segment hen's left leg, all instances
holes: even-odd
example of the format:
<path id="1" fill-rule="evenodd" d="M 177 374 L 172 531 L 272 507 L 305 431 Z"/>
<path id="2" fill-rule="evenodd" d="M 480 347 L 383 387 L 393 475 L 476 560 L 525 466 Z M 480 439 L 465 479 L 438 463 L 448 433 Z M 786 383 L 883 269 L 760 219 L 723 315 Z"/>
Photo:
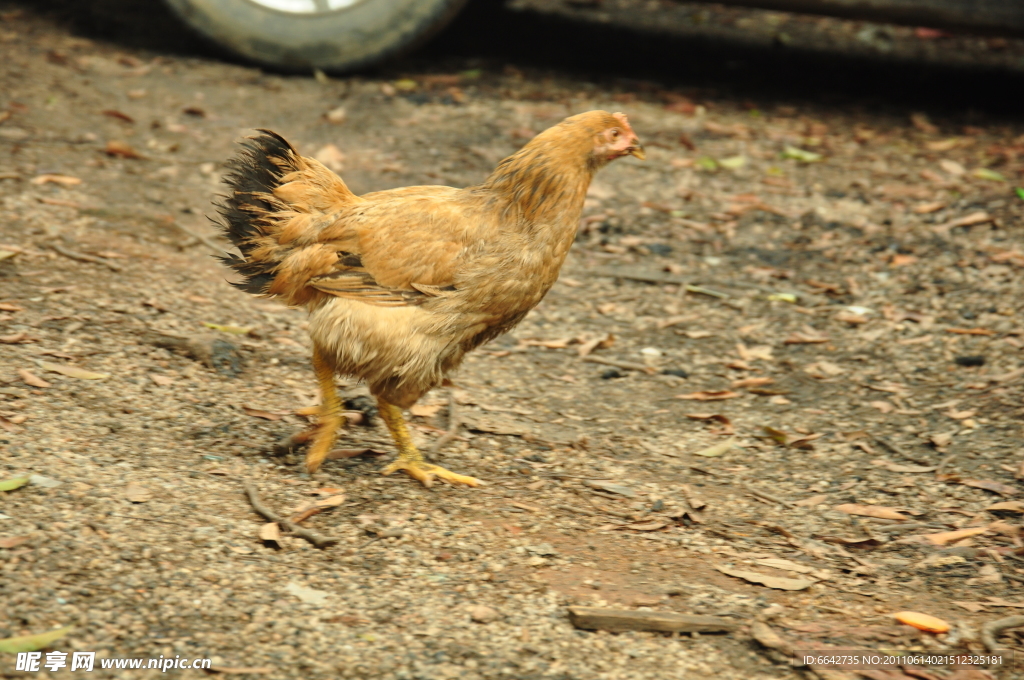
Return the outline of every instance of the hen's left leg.
<path id="1" fill-rule="evenodd" d="M 455 484 L 463 484 L 474 487 L 483 484 L 481 480 L 452 472 L 444 468 L 427 463 L 413 443 L 400 408 L 378 397 L 378 403 L 380 416 L 387 426 L 396 444 L 399 454 L 398 459 L 384 468 L 381 474 L 388 475 L 401 469 L 427 487 L 431 486 L 436 477 Z"/>

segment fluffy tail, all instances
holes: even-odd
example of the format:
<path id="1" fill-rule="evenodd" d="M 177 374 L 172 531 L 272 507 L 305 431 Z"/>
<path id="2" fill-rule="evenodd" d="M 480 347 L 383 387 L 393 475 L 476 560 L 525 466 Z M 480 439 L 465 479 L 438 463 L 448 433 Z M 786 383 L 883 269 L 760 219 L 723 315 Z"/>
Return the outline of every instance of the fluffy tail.
<path id="1" fill-rule="evenodd" d="M 225 179 L 231 192 L 218 206 L 221 220 L 218 224 L 224 235 L 241 251 L 241 257 L 230 253 L 220 259 L 244 278 L 234 286 L 252 294 L 279 297 L 288 305 L 306 304 L 319 293 L 306 285 L 310 278 L 330 272 L 338 258 L 336 249 L 316 241 L 319 232 L 334 222 L 330 215 L 358 199 L 339 177 L 315 160 L 303 157 L 282 137 L 268 130 L 259 130 L 260 134 L 245 141 L 241 152 L 228 163 L 229 172 Z"/>

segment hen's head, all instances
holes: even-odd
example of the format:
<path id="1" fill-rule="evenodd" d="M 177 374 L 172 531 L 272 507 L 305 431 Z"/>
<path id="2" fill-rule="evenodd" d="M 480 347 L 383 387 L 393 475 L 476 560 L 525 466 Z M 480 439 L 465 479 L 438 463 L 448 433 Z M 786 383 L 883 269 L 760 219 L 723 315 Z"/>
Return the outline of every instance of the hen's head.
<path id="1" fill-rule="evenodd" d="M 619 157 L 632 155 L 642 160 L 646 157 L 644 149 L 637 136 L 631 127 L 625 114 L 595 110 L 576 115 L 568 118 L 537 136 L 536 141 L 554 142 L 567 148 L 575 148 L 577 153 L 583 153 L 593 165 L 600 166 Z"/>
<path id="2" fill-rule="evenodd" d="M 633 131 L 625 114 L 621 113 L 608 114 L 602 111 L 591 112 L 604 115 L 598 116 L 601 129 L 595 137 L 593 155 L 598 159 L 605 162 L 610 161 L 623 156 L 632 155 L 641 160 L 645 160 L 645 151 L 637 136 Z"/>

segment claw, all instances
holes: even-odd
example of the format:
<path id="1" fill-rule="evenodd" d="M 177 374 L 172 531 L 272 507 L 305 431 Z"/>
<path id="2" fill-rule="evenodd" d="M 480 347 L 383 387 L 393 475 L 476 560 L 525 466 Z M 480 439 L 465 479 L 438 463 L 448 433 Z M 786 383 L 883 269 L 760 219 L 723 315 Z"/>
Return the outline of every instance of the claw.
<path id="1" fill-rule="evenodd" d="M 482 486 L 484 482 L 476 478 L 452 472 L 440 466 L 413 461 L 397 460 L 382 469 L 381 474 L 389 475 L 397 471 L 403 471 L 421 483 L 428 488 L 432 486 L 435 479 L 440 479 L 453 484 L 461 484 L 472 487 Z"/>

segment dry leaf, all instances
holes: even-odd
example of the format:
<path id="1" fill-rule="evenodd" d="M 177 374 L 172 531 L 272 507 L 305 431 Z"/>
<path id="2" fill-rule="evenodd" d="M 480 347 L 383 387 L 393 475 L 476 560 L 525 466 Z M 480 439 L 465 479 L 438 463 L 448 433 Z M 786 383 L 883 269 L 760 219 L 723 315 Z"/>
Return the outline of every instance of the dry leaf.
<path id="1" fill-rule="evenodd" d="M 594 489 L 601 490 L 632 498 L 636 497 L 636 492 L 625 486 L 602 480 L 583 480 L 584 485 Z"/>
<path id="2" fill-rule="evenodd" d="M 832 362 L 823 360 L 811 364 L 805 367 L 804 371 L 815 378 L 824 379 L 837 376 L 845 372 L 843 368 Z"/>
<path id="3" fill-rule="evenodd" d="M 892 508 L 883 506 L 851 504 L 845 504 L 834 507 L 835 510 L 843 513 L 862 516 L 906 521 L 908 518 L 900 512 Z"/>
<path id="4" fill-rule="evenodd" d="M 735 389 L 743 388 L 756 387 L 762 386 L 774 383 L 774 379 L 767 377 L 750 377 L 748 378 L 740 379 L 733 382 L 731 386 Z"/>
<path id="5" fill-rule="evenodd" d="M 280 528 L 277 522 L 271 522 L 265 524 L 260 527 L 258 534 L 259 539 L 266 542 L 271 542 L 280 543 Z"/>
<path id="6" fill-rule="evenodd" d="M 432 417 L 438 413 L 441 409 L 443 405 L 437 404 L 430 405 L 426 404 L 415 404 L 409 408 L 409 412 L 414 416 L 421 417 Z"/>
<path id="7" fill-rule="evenodd" d="M 339 506 L 346 500 L 346 496 L 343 494 L 335 494 L 315 501 L 315 507 L 322 509 Z"/>
<path id="8" fill-rule="evenodd" d="M 25 369 L 19 369 L 18 372 L 19 376 L 25 384 L 39 388 L 46 388 L 51 386 L 52 384 L 42 379 Z"/>
<path id="9" fill-rule="evenodd" d="M 988 527 L 976 527 L 965 529 L 924 535 L 920 537 L 929 543 L 939 546 L 946 545 L 946 544 L 982 534 L 988 531 Z"/>
<path id="10" fill-rule="evenodd" d="M 792 334 L 784 340 L 784 344 L 819 344 L 829 342 L 828 336 L 816 332 L 811 329 L 811 331 L 796 332 Z"/>
<path id="11" fill-rule="evenodd" d="M 0 653 L 12 654 L 24 652 L 30 652 L 46 648 L 53 642 L 66 636 L 74 628 L 71 626 L 65 626 L 60 628 L 37 634 L 0 639 Z"/>
<path id="12" fill-rule="evenodd" d="M 279 414 L 274 413 L 264 410 L 253 408 L 242 404 L 241 408 L 247 415 L 272 421 L 280 420 L 283 416 Z"/>
<path id="13" fill-rule="evenodd" d="M 776 577 L 766 575 L 755 572 L 735 569 L 724 566 L 716 566 L 716 569 L 725 574 L 735 577 L 740 578 L 753 583 L 758 583 L 766 586 L 770 588 L 793 591 L 803 590 L 813 585 L 815 581 L 803 579 L 795 579 Z"/>
<path id="14" fill-rule="evenodd" d="M 892 412 L 897 408 L 891 402 L 887 401 L 877 400 L 879 401 L 871 401 L 868 405 L 879 410 L 881 413 L 886 414 Z"/>
<path id="15" fill-rule="evenodd" d="M 158 374 L 148 374 L 148 376 L 156 385 L 161 386 L 167 386 L 171 385 L 175 382 L 173 378 L 164 375 Z"/>
<path id="16" fill-rule="evenodd" d="M 670 525 L 668 523 L 661 521 L 652 522 L 626 525 L 621 525 L 616 528 L 621 529 L 625 529 L 639 531 L 654 531 L 662 529 Z"/>
<path id="17" fill-rule="evenodd" d="M 754 560 L 755 564 L 782 570 L 803 574 L 810 574 L 817 571 L 814 567 L 779 558 L 767 558 L 763 559 L 758 559 Z"/>
<path id="18" fill-rule="evenodd" d="M 976 602 L 960 601 L 953 601 L 953 603 L 962 608 L 972 613 L 977 613 L 983 610 L 985 606 L 984 604 Z"/>
<path id="19" fill-rule="evenodd" d="M 949 433 L 940 433 L 932 435 L 929 438 L 932 444 L 938 448 L 942 448 L 950 444 L 955 433 L 954 431 Z"/>
<path id="20" fill-rule="evenodd" d="M 609 333 L 604 336 L 592 339 L 584 342 L 577 348 L 578 354 L 581 357 L 587 356 L 593 351 L 599 349 L 605 349 L 609 348 L 614 344 L 615 338 L 614 334 Z"/>
<path id="21" fill-rule="evenodd" d="M 737 343 L 737 352 L 742 360 L 745 362 L 756 360 L 772 361 L 774 358 L 772 354 L 772 347 L 767 345 L 762 345 L 749 347 L 742 343 Z"/>
<path id="22" fill-rule="evenodd" d="M 142 159 L 143 157 L 134 150 L 134 148 L 125 142 L 114 140 L 110 140 L 106 145 L 104 150 L 107 155 L 114 157 L 119 157 L 129 159 Z"/>
<path id="23" fill-rule="evenodd" d="M 57 184 L 63 186 L 75 186 L 81 184 L 82 180 L 77 177 L 58 174 L 42 174 L 32 178 L 31 183 L 37 185 L 43 185 L 49 183 Z"/>
<path id="24" fill-rule="evenodd" d="M 736 444 L 736 437 L 730 437 L 729 439 L 707 448 L 693 453 L 696 455 L 704 457 L 715 457 L 723 455 L 733 448 Z"/>
<path id="25" fill-rule="evenodd" d="M 1003 607 L 1024 608 L 1024 602 L 1014 602 L 1008 601 L 1002 598 L 991 596 L 987 598 L 987 605 Z"/>
<path id="26" fill-rule="evenodd" d="M 922 473 L 933 472 L 939 468 L 936 466 L 926 466 L 901 464 L 891 461 L 883 459 L 871 460 L 872 465 L 883 467 L 889 471 L 901 473 Z"/>
<path id="27" fill-rule="evenodd" d="M 982 480 L 966 479 L 959 482 L 964 485 L 989 491 L 1005 496 L 1011 496 L 1020 493 L 1020 490 L 1013 486 L 1005 484 L 1001 482 L 988 480 Z"/>
<path id="28" fill-rule="evenodd" d="M 314 156 L 315 159 L 336 173 L 341 172 L 344 168 L 345 154 L 334 144 L 327 144 L 319 149 Z M 344 116 L 344 109 L 342 115 Z"/>
<path id="29" fill-rule="evenodd" d="M 126 499 L 133 503 L 143 503 L 149 501 L 152 497 L 151 492 L 145 487 L 135 482 L 130 482 L 125 489 L 125 495 Z"/>
<path id="30" fill-rule="evenodd" d="M 0 548 L 5 549 L 10 549 L 29 541 L 29 536 L 13 536 L 15 537 L 0 538 Z"/>
<path id="31" fill-rule="evenodd" d="M 906 611 L 902 611 L 893 614 L 893 617 L 900 622 L 926 632 L 939 633 L 944 633 L 949 631 L 950 625 L 945 621 L 936 617 L 916 612 Z"/>
<path id="32" fill-rule="evenodd" d="M 720 432 L 724 434 L 732 434 L 733 430 L 733 426 L 731 420 L 726 416 L 719 414 L 685 414 L 687 418 L 702 421 L 714 421 L 722 424 L 723 428 Z"/>
<path id="33" fill-rule="evenodd" d="M 812 496 L 802 500 L 795 502 L 795 505 L 805 507 L 810 507 L 822 504 L 827 500 L 828 496 L 824 494 L 820 494 L 818 495 Z"/>
<path id="34" fill-rule="evenodd" d="M 24 308 L 16 304 L 12 303 L 0 303 L 0 311 L 13 312 L 23 311 Z"/>
<path id="35" fill-rule="evenodd" d="M 108 378 L 110 374 L 93 372 L 76 366 L 66 365 L 49 362 L 40 362 L 40 366 L 46 370 L 64 375 L 73 378 L 85 380 L 102 380 Z"/>
<path id="36" fill-rule="evenodd" d="M 705 401 L 711 401 L 724 400 L 742 397 L 741 393 L 725 390 L 717 390 L 715 391 L 703 391 L 695 392 L 683 395 L 675 395 L 675 399 Z"/>
<path id="37" fill-rule="evenodd" d="M 1007 511 L 1020 513 L 1024 513 L 1024 502 L 1018 501 L 1006 501 L 1004 502 L 998 502 L 983 509 L 987 511 Z"/>

